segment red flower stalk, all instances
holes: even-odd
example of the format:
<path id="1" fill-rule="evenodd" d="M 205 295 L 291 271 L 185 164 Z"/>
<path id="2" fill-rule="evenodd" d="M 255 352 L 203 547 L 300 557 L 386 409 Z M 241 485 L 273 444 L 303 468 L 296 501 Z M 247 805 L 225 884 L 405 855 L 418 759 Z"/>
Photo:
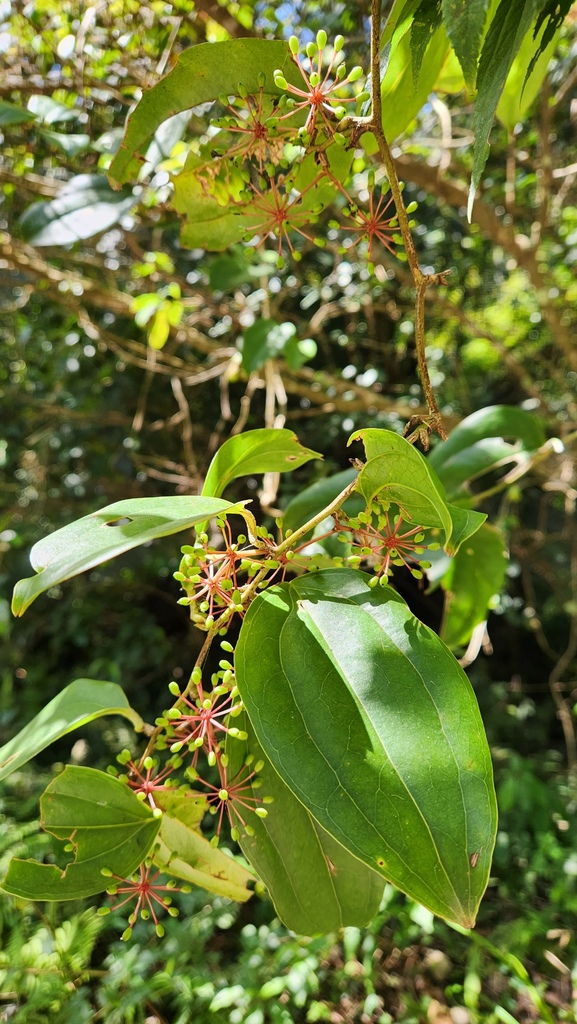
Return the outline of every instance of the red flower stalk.
<path id="1" fill-rule="evenodd" d="M 216 762 L 220 753 L 220 745 L 217 732 L 238 736 L 240 731 L 225 724 L 224 719 L 233 711 L 241 707 L 240 702 L 234 706 L 232 693 L 213 692 L 206 695 L 201 682 L 197 687 L 198 699 L 194 702 L 182 695 L 180 699 L 190 711 L 182 710 L 176 718 L 176 708 L 174 717 L 170 716 L 170 725 L 176 730 L 176 744 L 171 744 L 171 749 L 176 752 L 186 745 L 190 749 L 194 749 L 193 766 L 196 766 L 201 748 Z"/>
<path id="2" fill-rule="evenodd" d="M 197 781 L 208 790 L 207 800 L 210 812 L 218 817 L 215 839 L 217 844 L 220 836 L 225 810 L 229 819 L 233 839 L 238 840 L 240 828 L 248 835 L 255 834 L 245 819 L 246 812 L 252 812 L 261 817 L 267 817 L 267 811 L 262 805 L 264 801 L 253 794 L 253 790 L 260 785 L 260 781 L 255 778 L 263 763 L 258 763 L 251 772 L 246 763 L 229 782 L 227 767 L 219 761 L 220 785 L 216 786 L 197 776 Z"/>
<path id="3" fill-rule="evenodd" d="M 316 218 L 313 212 L 302 207 L 302 197 L 324 177 L 324 172 L 318 174 L 302 193 L 296 193 L 281 181 L 281 187 L 272 179 L 268 180 L 270 192 L 266 195 L 251 183 L 251 187 L 256 197 L 251 206 L 264 214 L 264 218 L 259 222 L 249 226 L 248 231 L 262 236 L 254 249 L 259 249 L 270 235 L 278 239 L 277 249 L 279 260 L 282 260 L 282 250 L 283 240 L 285 240 L 294 259 L 296 254 L 290 238 L 289 232 L 293 230 L 312 243 L 316 240 L 304 230 L 302 226 L 314 223 Z"/>
<path id="4" fill-rule="evenodd" d="M 239 142 L 226 152 L 227 159 L 241 156 L 246 159 L 255 158 L 261 174 L 268 160 L 276 162 L 282 157 L 284 139 L 293 133 L 290 128 L 279 125 L 280 105 L 264 99 L 264 89 L 262 85 L 257 96 L 243 95 L 244 109 L 231 105 L 226 96 L 221 97 L 221 102 L 234 116 L 216 120 L 215 125 L 239 136 Z M 268 105 L 269 113 L 265 112 Z"/>
<path id="5" fill-rule="evenodd" d="M 340 190 L 345 196 L 349 204 L 348 210 L 344 210 L 352 220 L 353 224 L 347 226 L 347 230 L 358 233 L 359 237 L 352 244 L 349 248 L 355 248 L 363 238 L 368 242 L 368 260 L 373 263 L 373 247 L 376 241 L 381 242 L 390 253 L 395 254 L 394 243 L 394 234 L 391 230 L 391 225 L 396 225 L 396 212 L 393 205 L 392 216 L 387 217 L 386 213 L 394 202 L 393 197 L 382 193 L 377 200 L 375 194 L 374 186 L 369 181 L 369 208 L 366 212 L 354 202 L 341 183 L 333 179 Z"/>
<path id="6" fill-rule="evenodd" d="M 282 120 L 298 112 L 308 110 L 303 131 L 313 139 L 320 119 L 329 135 L 334 135 L 335 123 L 343 119 L 346 111 L 343 104 L 356 102 L 358 97 L 350 96 L 343 99 L 335 95 L 346 85 L 356 81 L 362 76 L 362 69 L 356 66 L 347 76 L 345 67 L 342 63 L 337 66 L 333 77 L 333 70 L 342 47 L 343 41 L 341 36 L 337 37 L 327 68 L 323 72 L 323 61 L 327 38 L 326 32 L 322 30 L 317 35 L 317 44 L 309 43 L 306 49 L 308 64 L 308 70 L 304 67 L 298 56 L 299 47 L 298 40 L 293 36 L 289 41 L 293 60 L 298 68 L 304 83 L 304 89 L 287 82 L 281 71 L 275 71 L 275 84 L 296 99 L 290 102 L 292 109 L 288 114 L 283 115 Z"/>
<path id="7" fill-rule="evenodd" d="M 159 923 L 156 910 L 160 908 L 166 909 L 170 916 L 177 916 L 179 911 L 171 906 L 172 898 L 168 895 L 159 895 L 176 891 L 189 892 L 191 887 L 185 886 L 177 889 L 175 881 L 161 884 L 156 881 L 161 872 L 157 870 L 151 875 L 152 865 L 148 862 L 144 862 L 130 879 L 124 879 L 105 869 L 101 872 L 107 877 L 116 879 L 119 884 L 111 884 L 106 890 L 109 895 L 123 897 L 114 907 L 101 907 L 98 912 L 102 917 L 114 909 L 118 909 L 135 900 L 137 904 L 129 917 L 129 926 L 122 935 L 122 939 L 126 941 L 131 937 L 133 927 L 139 916 L 145 921 L 152 917 L 158 937 L 164 936 L 164 927 Z"/>
<path id="8" fill-rule="evenodd" d="M 176 765 L 172 763 L 167 764 L 162 770 L 158 769 L 158 760 L 150 757 L 145 759 L 143 766 L 144 772 L 131 760 L 122 762 L 128 770 L 127 781 L 128 786 L 138 795 L 143 794 L 141 798 L 146 800 L 154 810 L 157 806 L 154 793 L 163 792 L 170 788 L 167 781 L 176 769 Z"/>
<path id="9" fill-rule="evenodd" d="M 423 569 L 430 568 L 431 562 L 420 560 L 414 556 L 424 553 L 426 547 L 432 550 L 438 548 L 439 544 L 433 543 L 423 546 L 425 536 L 423 527 L 419 525 L 401 532 L 404 523 L 401 515 L 394 516 L 392 523 L 388 509 L 377 516 L 377 527 L 373 526 L 368 514 L 365 521 L 359 518 L 348 520 L 344 518 L 338 520 L 341 528 L 354 531 L 355 546 L 352 551 L 359 561 L 368 558 L 381 561 L 376 576 L 386 583 L 386 578 L 392 574 L 392 566 L 405 566 L 416 579 L 423 578 Z"/>

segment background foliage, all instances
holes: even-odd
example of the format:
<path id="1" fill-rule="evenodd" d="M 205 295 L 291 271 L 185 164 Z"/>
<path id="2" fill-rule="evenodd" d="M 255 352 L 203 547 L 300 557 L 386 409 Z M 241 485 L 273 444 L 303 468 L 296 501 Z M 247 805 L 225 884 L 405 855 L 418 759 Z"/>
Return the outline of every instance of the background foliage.
<path id="1" fill-rule="evenodd" d="M 183 167 L 186 123 L 174 123 L 152 145 L 139 185 L 114 194 L 104 179 L 131 104 L 192 44 L 254 34 L 286 37 L 299 22 L 305 38 L 320 27 L 347 35 L 350 63 L 368 63 L 368 3 L 119 2 L 88 7 L 46 0 L 26 5 L 1 3 L 0 162 L 0 396 L 4 412 L 0 432 L 1 719 L 3 743 L 71 679 L 84 676 L 118 681 L 150 721 L 164 705 L 167 680 L 185 674 L 199 643 L 176 599 L 177 545 L 168 537 L 51 592 L 15 624 L 6 604 L 14 580 L 27 575 L 29 547 L 49 530 L 120 498 L 198 492 L 211 455 L 231 430 L 285 424 L 326 457 L 282 478 L 249 479 L 248 486 L 265 512 L 285 506 L 304 484 L 348 466 L 345 438 L 358 426 L 400 427 L 421 406 L 412 341 L 410 280 L 406 268 L 383 250 L 374 278 L 361 257 L 306 247 L 301 264 L 280 270 L 264 257 L 247 261 L 234 249 L 218 256 L 179 247 L 179 219 L 168 209 L 169 173 Z M 495 758 L 501 820 L 492 878 L 474 939 L 462 936 L 389 889 L 372 928 L 309 941 L 294 939 L 274 918 L 270 903 L 253 901 L 243 908 L 199 892 L 180 897 L 181 919 L 169 922 L 162 946 L 137 929 L 130 947 L 118 942 L 123 923 L 71 904 L 51 907 L 3 901 L 0 994 L 6 1019 L 20 1021 L 274 1021 L 519 1021 L 575 1019 L 574 982 L 577 928 L 574 716 L 577 639 L 577 559 L 575 445 L 577 358 L 575 346 L 577 235 L 574 90 L 577 22 L 574 9 L 552 43 L 539 89 L 522 94 L 523 58 L 500 105 L 470 225 L 465 215 L 472 164 L 472 103 L 449 51 L 425 62 L 431 77 L 393 149 L 408 200 L 418 200 L 417 246 L 423 266 L 452 270 L 446 287 L 428 293 L 428 359 L 448 427 L 482 406 L 506 402 L 532 411 L 567 445 L 536 461 L 529 476 L 486 499 L 493 518 L 509 533 L 511 553 L 506 585 L 469 667 Z M 118 719 L 96 721 L 4 784 L 1 850 L 6 861 L 34 831 L 38 795 L 62 760 L 103 766 L 129 741 L 129 729 Z M 438 629 L 444 600 L 401 573 L 396 584 L 419 616 Z M 257 318 L 295 325 L 301 352 L 250 335 Z M 150 330 L 166 313 L 168 340 L 162 351 L 149 347 Z M 393 139 L 400 96 L 383 98 Z"/>

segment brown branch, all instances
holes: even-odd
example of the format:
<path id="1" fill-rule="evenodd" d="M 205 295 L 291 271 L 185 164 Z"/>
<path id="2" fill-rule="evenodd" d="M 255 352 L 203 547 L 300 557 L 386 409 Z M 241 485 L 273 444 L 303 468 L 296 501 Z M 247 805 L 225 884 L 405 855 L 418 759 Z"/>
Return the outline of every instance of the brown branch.
<path id="1" fill-rule="evenodd" d="M 477 198 L 473 205 L 472 219 L 493 242 L 507 250 L 527 274 L 536 292 L 545 320 L 571 368 L 577 371 L 577 348 L 574 341 L 574 331 L 567 320 L 566 312 L 560 310 L 547 298 L 551 284 L 543 272 L 537 255 L 531 248 L 529 239 L 516 233 L 513 226 L 504 223 L 482 199 Z M 395 162 L 403 177 L 422 187 L 456 209 L 466 209 L 468 198 L 467 187 L 439 176 L 436 168 L 403 155 Z"/>
<path id="2" fill-rule="evenodd" d="M 416 414 L 410 419 L 405 432 L 411 441 L 419 439 L 424 447 L 428 449 L 428 435 L 435 430 L 444 441 L 448 437 L 430 379 L 426 358 L 425 313 L 425 295 L 429 285 L 446 283 L 444 274 L 424 274 L 421 269 L 415 248 L 409 221 L 395 164 L 383 129 L 380 54 L 382 0 L 371 0 L 371 99 L 372 111 L 370 117 L 349 117 L 344 124 L 351 132 L 351 145 L 355 145 L 363 133 L 372 132 L 376 140 L 379 154 L 386 171 L 392 194 L 409 267 L 413 278 L 415 291 L 415 343 L 418 365 L 427 408 L 426 416 Z"/>

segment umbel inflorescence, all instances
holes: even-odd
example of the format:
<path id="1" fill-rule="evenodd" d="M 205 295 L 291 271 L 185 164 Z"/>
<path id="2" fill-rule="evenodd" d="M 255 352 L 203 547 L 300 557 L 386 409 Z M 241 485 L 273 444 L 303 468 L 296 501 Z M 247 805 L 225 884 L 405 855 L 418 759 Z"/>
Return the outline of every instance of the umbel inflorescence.
<path id="1" fill-rule="evenodd" d="M 403 259 L 404 253 L 393 201 L 385 177 L 377 185 L 374 172 L 366 168 L 369 158 L 354 153 L 349 144 L 348 115 L 363 108 L 370 95 L 362 87 L 363 69 L 357 65 L 347 72 L 341 35 L 330 46 L 324 29 L 302 49 L 295 35 L 289 39 L 290 56 L 297 75 L 276 69 L 273 82 L 280 95 L 270 95 L 263 71 L 258 76 L 258 92 L 251 94 L 241 82 L 235 96 L 221 95 L 218 100 L 223 112 L 211 121 L 210 140 L 202 150 L 202 159 L 197 172 L 203 191 L 229 210 L 237 211 L 245 229 L 242 237 L 250 253 L 272 244 L 276 250 L 278 267 L 283 267 L 286 254 L 298 261 L 307 246 L 326 246 L 326 229 L 342 235 L 341 252 L 356 249 L 365 255 L 372 271 L 381 247 Z M 315 229 L 328 205 L 336 205 L 340 218 Z"/>

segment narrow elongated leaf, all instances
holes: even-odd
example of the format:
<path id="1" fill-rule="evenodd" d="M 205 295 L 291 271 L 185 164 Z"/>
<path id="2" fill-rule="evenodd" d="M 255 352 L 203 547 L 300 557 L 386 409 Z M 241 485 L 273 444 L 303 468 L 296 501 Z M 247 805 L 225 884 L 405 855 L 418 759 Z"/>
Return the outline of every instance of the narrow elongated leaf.
<path id="1" fill-rule="evenodd" d="M 111 880 L 102 875 L 103 867 L 123 878 L 131 875 L 147 856 L 157 835 L 160 823 L 146 804 L 138 800 L 131 789 L 112 776 L 91 768 L 68 766 L 48 787 L 41 798 L 41 822 L 44 829 L 59 839 L 71 841 L 75 850 L 75 859 L 63 869 L 31 860 L 12 859 L 6 876 L 0 886 L 6 892 L 31 900 L 63 900 L 84 898 L 104 891 Z"/>
<path id="2" fill-rule="evenodd" d="M 237 95 L 239 83 L 243 84 L 250 93 L 259 93 L 259 73 L 265 76 L 264 92 L 278 96 L 280 91 L 274 84 L 273 73 L 278 67 L 289 82 L 298 85 L 299 77 L 286 42 L 251 38 L 244 38 L 217 43 L 204 43 L 192 47 L 181 54 L 175 67 L 151 89 L 146 92 L 129 118 L 124 138 L 109 171 L 110 180 L 121 184 L 136 178 L 145 159 L 147 146 L 162 123 L 176 114 L 217 99 L 220 94 Z"/>
<path id="3" fill-rule="evenodd" d="M 34 203 L 24 213 L 20 219 L 20 229 L 25 240 L 37 246 L 67 245 L 100 233 L 119 221 L 138 202 L 130 192 L 113 192 L 104 176 L 84 174 L 76 176 L 66 183 L 54 200 Z"/>
<path id="4" fill-rule="evenodd" d="M 441 636 L 450 648 L 462 647 L 468 643 L 476 626 L 487 618 L 491 599 L 500 592 L 505 579 L 508 557 L 504 541 L 499 530 L 485 523 L 474 536 L 467 541 L 451 561 L 447 572 L 441 580 L 441 584 L 446 593 L 446 599 Z"/>
<path id="5" fill-rule="evenodd" d="M 442 0 L 442 11 L 444 23 L 452 45 L 459 60 L 468 88 L 473 89 L 475 85 L 479 55 L 483 36 L 484 27 L 490 0 Z"/>
<path id="6" fill-rule="evenodd" d="M 219 497 L 231 481 L 241 476 L 270 472 L 291 472 L 313 458 L 323 458 L 320 454 L 302 446 L 293 432 L 287 429 L 272 429 L 264 428 L 245 432 L 228 438 L 213 457 L 206 476 L 202 495 Z"/>
<path id="7" fill-rule="evenodd" d="M 144 724 L 137 712 L 131 708 L 121 687 L 114 683 L 89 679 L 78 679 L 68 686 L 52 700 L 14 737 L 0 749 L 0 780 L 4 779 L 62 736 L 104 715 L 119 714 L 128 719 L 139 732 Z"/>
<path id="8" fill-rule="evenodd" d="M 124 499 L 78 520 L 44 538 L 33 547 L 30 556 L 31 565 L 38 575 L 18 581 L 13 594 L 12 611 L 17 616 L 21 616 L 35 599 L 49 588 L 101 563 L 155 538 L 166 536 L 185 530 L 222 512 L 237 509 L 229 502 L 193 496 Z"/>
<path id="9" fill-rule="evenodd" d="M 352 854 L 438 915 L 471 927 L 488 878 L 496 830 L 496 807 L 489 750 L 475 698 L 465 674 L 440 639 L 412 615 L 403 600 L 389 588 L 372 590 L 365 575 L 349 570 L 328 570 L 278 586 L 257 597 L 244 621 L 236 653 L 238 687 L 259 741 L 275 769 L 321 825 Z"/>
<path id="10" fill-rule="evenodd" d="M 368 428 L 357 432 L 350 437 L 349 443 L 357 439 L 363 440 L 368 461 L 360 471 L 357 488 L 363 495 L 368 505 L 377 496 L 399 506 L 403 511 L 403 517 L 422 526 L 442 529 L 445 534 L 445 551 L 449 554 L 454 554 L 465 539 L 473 534 L 486 519 L 486 515 L 447 504 L 441 485 L 427 461 L 408 441 L 391 431 Z"/>
<path id="11" fill-rule="evenodd" d="M 522 122 L 537 96 L 547 72 L 548 66 L 556 48 L 560 32 L 560 28 L 553 35 L 548 45 L 544 47 L 539 57 L 534 63 L 528 75 L 527 69 L 532 63 L 533 56 L 542 43 L 545 33 L 544 25 L 536 41 L 532 29 L 527 33 L 513 62 L 496 110 L 496 116 L 511 134 L 518 123 Z"/>
<path id="12" fill-rule="evenodd" d="M 441 22 L 440 0 L 420 0 L 420 4 L 416 10 L 410 32 L 411 56 L 414 87 L 418 86 L 424 55 L 426 50 Z"/>
<path id="13" fill-rule="evenodd" d="M 259 787 L 251 795 L 273 797 L 273 802 L 267 805 L 267 818 L 250 815 L 249 822 L 254 834 L 250 836 L 241 832 L 240 843 L 243 852 L 266 885 L 278 915 L 286 926 L 301 935 L 325 934 L 348 925 L 363 926 L 375 916 L 381 900 L 384 884 L 382 877 L 350 854 L 323 829 L 286 785 L 267 759 L 245 715 L 235 719 L 235 726 L 248 732 L 247 743 L 229 739 L 227 743 L 231 778 L 241 769 L 247 755 L 252 755 L 255 761 L 264 760 L 264 767 L 258 772 Z"/>
<path id="14" fill-rule="evenodd" d="M 509 71 L 523 39 L 530 27 L 536 12 L 536 0 L 501 0 L 485 38 L 480 58 L 477 79 L 477 94 L 473 119 L 474 141 L 472 177 L 470 189 L 468 215 L 470 219 L 476 191 L 489 153 L 489 136 L 498 102 Z"/>
<path id="15" fill-rule="evenodd" d="M 152 859 L 158 867 L 183 880 L 217 894 L 241 902 L 248 900 L 254 889 L 254 876 L 236 860 L 218 848 L 212 847 L 207 839 L 200 833 L 200 823 L 206 808 L 206 797 L 195 794 L 186 796 L 166 793 L 162 797 L 164 813 Z"/>
<path id="16" fill-rule="evenodd" d="M 450 50 L 449 43 L 445 30 L 442 26 L 435 33 L 424 53 L 418 84 L 416 88 L 414 83 L 410 33 L 403 35 L 391 56 L 382 83 L 383 129 L 389 144 L 403 134 L 426 102 Z"/>

